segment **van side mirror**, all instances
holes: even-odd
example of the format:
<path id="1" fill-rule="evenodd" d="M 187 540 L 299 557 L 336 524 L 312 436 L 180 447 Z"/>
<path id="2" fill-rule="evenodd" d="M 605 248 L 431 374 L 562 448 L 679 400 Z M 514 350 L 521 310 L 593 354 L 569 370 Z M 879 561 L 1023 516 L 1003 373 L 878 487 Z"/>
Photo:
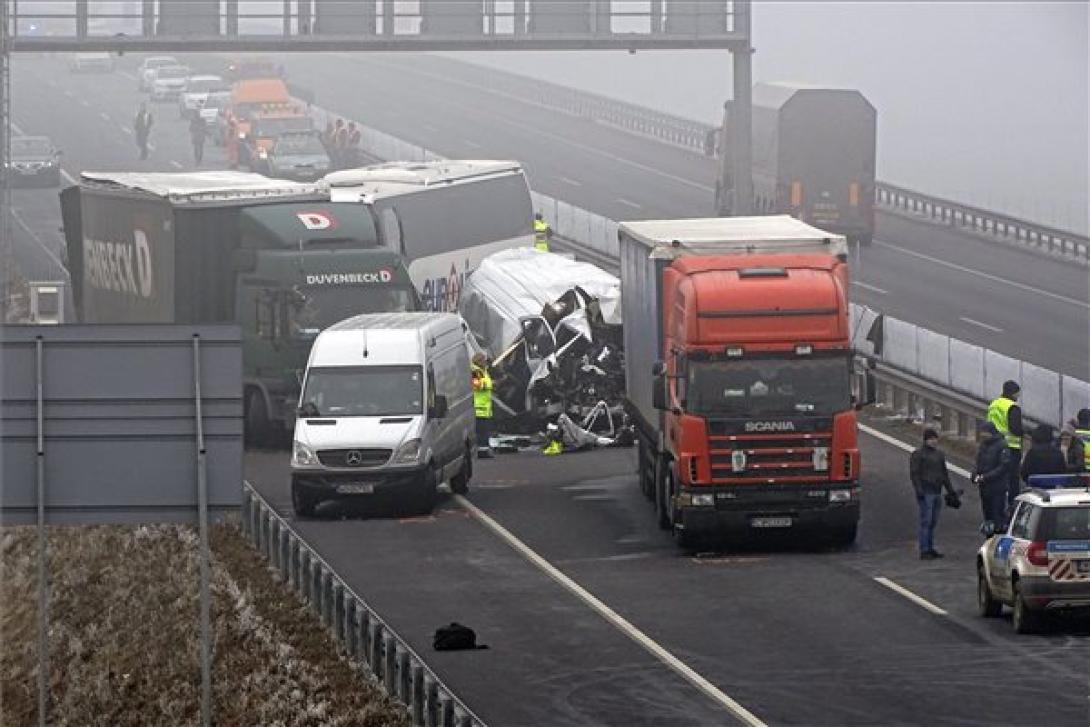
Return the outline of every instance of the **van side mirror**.
<path id="1" fill-rule="evenodd" d="M 660 361 L 656 361 L 652 366 L 651 372 L 653 377 L 658 378 L 662 377 L 666 372 L 665 362 Z"/>
<path id="2" fill-rule="evenodd" d="M 428 419 L 442 419 L 446 417 L 448 413 L 448 401 L 446 396 L 442 395 L 436 395 L 434 399 L 434 403 L 430 408 L 428 414 Z"/>

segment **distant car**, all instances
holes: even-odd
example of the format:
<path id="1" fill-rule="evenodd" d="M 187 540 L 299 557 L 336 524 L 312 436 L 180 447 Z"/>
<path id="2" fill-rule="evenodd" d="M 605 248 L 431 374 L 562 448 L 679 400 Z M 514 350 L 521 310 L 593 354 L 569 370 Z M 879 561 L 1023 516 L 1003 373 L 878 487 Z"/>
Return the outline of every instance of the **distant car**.
<path id="1" fill-rule="evenodd" d="M 182 93 L 191 74 L 191 70 L 184 66 L 164 66 L 154 70 L 150 94 L 151 100 L 157 102 L 164 102 L 179 98 Z"/>
<path id="2" fill-rule="evenodd" d="M 1060 475 L 1033 478 L 1033 487 L 1017 497 L 1014 512 L 1006 532 L 992 534 L 979 549 L 977 560 L 978 607 L 983 617 L 998 617 L 1004 605 L 1013 607 L 1013 629 L 1018 633 L 1030 633 L 1038 629 L 1043 613 L 1059 609 L 1090 608 L 1090 475 Z"/>
<path id="3" fill-rule="evenodd" d="M 253 170 L 271 177 L 300 181 L 314 181 L 326 175 L 332 168 L 332 162 L 316 131 L 284 133 L 276 139 L 268 150 L 259 149 L 254 164 Z"/>
<path id="4" fill-rule="evenodd" d="M 59 186 L 61 181 L 61 153 L 46 136 L 12 136 L 11 141 L 11 161 L 8 171 L 14 186 L 24 184 L 28 186 Z"/>
<path id="5" fill-rule="evenodd" d="M 189 77 L 179 99 L 179 116 L 186 119 L 204 105 L 209 95 L 216 92 L 230 92 L 227 84 L 221 77 L 213 75 L 194 75 Z"/>
<path id="6" fill-rule="evenodd" d="M 204 101 L 199 107 L 197 111 L 208 129 L 213 141 L 216 145 L 223 146 L 223 133 L 220 127 L 220 120 L 231 103 L 231 93 L 227 91 L 209 93 Z"/>
<path id="7" fill-rule="evenodd" d="M 114 69 L 114 59 L 109 53 L 101 52 L 89 52 L 87 53 L 77 53 L 72 55 L 69 60 L 69 67 L 70 71 L 75 73 L 86 72 L 112 72 Z"/>
<path id="8" fill-rule="evenodd" d="M 180 65 L 178 60 L 172 56 L 153 56 L 144 59 L 137 71 L 138 85 L 140 91 L 149 91 L 154 77 L 154 71 L 161 67 L 170 66 L 176 66 Z"/>

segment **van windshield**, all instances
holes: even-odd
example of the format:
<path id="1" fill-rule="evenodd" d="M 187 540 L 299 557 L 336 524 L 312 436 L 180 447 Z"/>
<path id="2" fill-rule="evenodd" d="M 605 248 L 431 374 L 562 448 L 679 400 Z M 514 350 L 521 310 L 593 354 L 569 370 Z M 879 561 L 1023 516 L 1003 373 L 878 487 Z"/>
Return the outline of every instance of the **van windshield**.
<path id="1" fill-rule="evenodd" d="M 423 411 L 422 370 L 420 366 L 365 366 L 361 367 L 319 367 L 308 369 L 301 405 L 304 416 L 327 416 L 342 417 L 365 416 L 395 416 L 418 415 Z"/>

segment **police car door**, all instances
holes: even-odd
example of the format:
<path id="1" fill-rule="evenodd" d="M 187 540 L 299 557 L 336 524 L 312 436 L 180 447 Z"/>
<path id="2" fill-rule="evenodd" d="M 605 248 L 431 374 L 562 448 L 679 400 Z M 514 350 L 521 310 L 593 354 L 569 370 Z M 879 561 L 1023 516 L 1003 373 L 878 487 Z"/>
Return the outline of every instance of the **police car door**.
<path id="1" fill-rule="evenodd" d="M 997 539 L 991 560 L 993 590 L 999 598 L 1008 600 L 1013 597 L 1012 576 L 1017 561 L 1024 556 L 1029 544 L 1028 529 L 1033 507 L 1029 502 L 1017 502 L 1018 506 L 1011 520 L 1008 533 Z"/>

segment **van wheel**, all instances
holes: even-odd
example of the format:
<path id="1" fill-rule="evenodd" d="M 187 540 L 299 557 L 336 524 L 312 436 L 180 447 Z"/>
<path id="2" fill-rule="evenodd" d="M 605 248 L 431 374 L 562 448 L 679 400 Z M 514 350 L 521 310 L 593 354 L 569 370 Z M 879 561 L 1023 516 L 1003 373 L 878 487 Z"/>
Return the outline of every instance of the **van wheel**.
<path id="1" fill-rule="evenodd" d="M 471 479 L 473 470 L 473 454 L 471 448 L 467 445 L 461 470 L 450 479 L 450 488 L 453 493 L 460 495 L 464 495 L 468 493 L 469 489 L 469 480 Z"/>
<path id="2" fill-rule="evenodd" d="M 421 515 L 427 515 L 431 514 L 435 507 L 438 497 L 437 489 L 439 484 L 439 474 L 434 464 L 431 464 L 424 473 L 419 491 L 414 499 L 412 510 L 414 514 Z"/>
<path id="3" fill-rule="evenodd" d="M 309 494 L 295 483 L 292 483 L 291 488 L 292 504 L 295 515 L 301 517 L 310 517 L 314 515 L 317 502 L 316 498 Z"/>
<path id="4" fill-rule="evenodd" d="M 268 445 L 271 439 L 271 426 L 264 397 L 258 389 L 251 389 L 246 399 L 244 440 L 255 447 L 264 447 Z"/>

